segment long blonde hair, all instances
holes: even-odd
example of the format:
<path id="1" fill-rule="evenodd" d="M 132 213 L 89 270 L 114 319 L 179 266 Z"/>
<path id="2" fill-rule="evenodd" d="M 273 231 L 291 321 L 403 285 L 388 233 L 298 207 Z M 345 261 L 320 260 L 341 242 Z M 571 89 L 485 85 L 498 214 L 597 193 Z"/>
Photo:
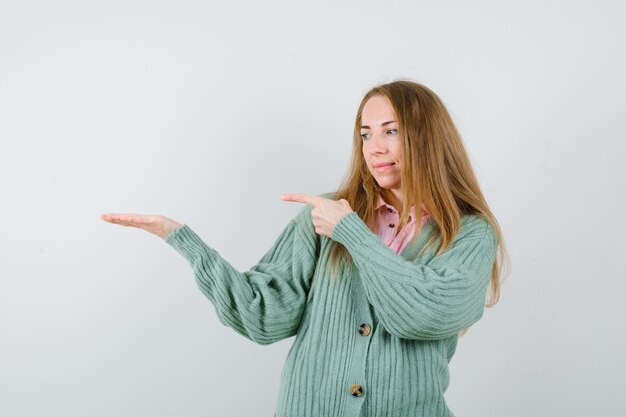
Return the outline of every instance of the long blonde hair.
<path id="1" fill-rule="evenodd" d="M 402 144 L 404 161 L 401 174 L 401 188 L 403 192 L 402 207 L 398 207 L 401 219 L 395 230 L 401 230 L 409 221 L 410 207 L 419 208 L 423 204 L 435 224 L 434 232 L 416 256 L 421 255 L 437 241 L 441 242 L 435 256 L 443 252 L 450 246 L 460 229 L 462 215 L 479 214 L 489 222 L 496 234 L 498 245 L 498 252 L 492 269 L 490 299 L 484 306 L 491 307 L 499 301 L 502 262 L 508 256 L 503 243 L 501 231 L 482 194 L 461 138 L 447 110 L 439 97 L 426 86 L 407 80 L 398 80 L 373 87 L 364 96 L 357 111 L 354 129 L 351 163 L 347 177 L 333 196 L 334 200 L 345 199 L 371 230 L 375 231 L 375 210 L 379 196 L 385 195 L 385 190 L 379 186 L 369 171 L 362 153 L 361 122 L 362 112 L 366 103 L 372 96 L 381 95 L 389 100 L 395 112 Z M 330 264 L 335 278 L 341 265 L 348 265 L 352 257 L 343 245 L 332 240 L 330 251 Z M 419 236 L 422 229 L 420 221 L 416 223 L 417 230 L 410 244 Z"/>

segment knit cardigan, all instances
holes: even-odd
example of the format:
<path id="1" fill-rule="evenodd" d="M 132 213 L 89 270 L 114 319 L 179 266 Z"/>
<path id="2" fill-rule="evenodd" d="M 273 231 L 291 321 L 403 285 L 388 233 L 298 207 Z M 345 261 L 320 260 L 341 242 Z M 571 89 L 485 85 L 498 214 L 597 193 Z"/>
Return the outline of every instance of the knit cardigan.
<path id="1" fill-rule="evenodd" d="M 165 241 L 187 259 L 193 269 L 198 287 L 214 305 L 219 321 L 262 346 L 296 335 L 283 369 L 275 417 L 447 417 L 454 416 L 443 396 L 449 384 L 448 365 L 455 351 L 459 332 L 477 322 L 482 316 L 496 251 L 496 238 L 492 228 L 481 215 L 463 215 L 460 231 L 447 251 L 435 257 L 433 250 L 413 260 L 435 227 L 434 219 L 429 219 L 416 239 L 397 255 L 353 212 L 343 216 L 332 231 L 332 239 L 346 247 L 352 258 L 351 264 L 332 281 L 328 261 L 331 238 L 316 234 L 311 217 L 312 206 L 306 205 L 287 225 L 267 253 L 249 271 L 240 272 L 207 245 L 185 224 L 167 236 Z"/>

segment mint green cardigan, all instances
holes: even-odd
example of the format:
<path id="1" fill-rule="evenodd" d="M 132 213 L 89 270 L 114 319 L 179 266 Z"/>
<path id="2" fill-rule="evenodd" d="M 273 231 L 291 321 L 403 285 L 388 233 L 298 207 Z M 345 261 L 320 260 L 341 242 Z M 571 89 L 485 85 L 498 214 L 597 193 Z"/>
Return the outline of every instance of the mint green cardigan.
<path id="1" fill-rule="evenodd" d="M 448 251 L 434 258 L 433 251 L 411 262 L 436 224 L 432 218 L 424 225 L 421 234 L 398 255 L 370 230 L 355 212 L 345 215 L 334 228 L 331 238 L 346 247 L 352 257 L 352 263 L 334 283 L 329 278 L 328 256 L 331 239 L 316 234 L 311 217 L 311 205 L 306 206 L 289 222 L 268 252 L 249 271 L 240 272 L 200 239 L 187 224 L 167 235 L 166 241 L 188 260 L 194 271 L 197 285 L 213 304 L 220 321 L 254 342 L 265 345 L 296 335 L 284 366 L 275 417 L 394 417 L 435 417 L 454 416 L 443 397 L 449 383 L 448 364 L 456 349 L 458 333 L 478 321 L 482 315 L 496 250 L 496 236 L 485 218 L 475 215 L 464 215 L 460 231 Z"/>

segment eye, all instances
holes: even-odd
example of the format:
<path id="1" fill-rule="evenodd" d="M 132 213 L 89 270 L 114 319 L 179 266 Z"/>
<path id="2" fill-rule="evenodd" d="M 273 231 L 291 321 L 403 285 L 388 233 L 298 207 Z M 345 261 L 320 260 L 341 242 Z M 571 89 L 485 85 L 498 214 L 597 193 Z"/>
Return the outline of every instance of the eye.
<path id="1" fill-rule="evenodd" d="M 369 139 L 369 135 L 371 134 L 368 133 L 365 133 L 361 134 L 361 136 L 362 140 L 366 140 Z"/>
<path id="2" fill-rule="evenodd" d="M 398 130 L 396 129 L 390 129 L 385 133 L 390 134 L 396 135 L 398 132 Z"/>

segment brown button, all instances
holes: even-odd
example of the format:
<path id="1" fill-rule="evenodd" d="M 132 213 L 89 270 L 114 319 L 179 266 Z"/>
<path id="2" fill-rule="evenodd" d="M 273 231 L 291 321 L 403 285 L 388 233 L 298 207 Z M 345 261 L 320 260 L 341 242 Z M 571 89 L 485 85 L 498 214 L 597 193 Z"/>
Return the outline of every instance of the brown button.
<path id="1" fill-rule="evenodd" d="M 362 387 L 358 384 L 354 384 L 350 389 L 350 392 L 352 396 L 358 397 L 363 396 L 363 391 Z"/>
<path id="2" fill-rule="evenodd" d="M 369 324 L 365 323 L 364 323 L 359 326 L 359 333 L 363 336 L 368 336 L 371 332 L 371 327 Z"/>
<path id="3" fill-rule="evenodd" d="M 391 223 L 393 224 L 389 224 L 390 229 L 391 228 L 395 227 L 395 224 Z"/>

